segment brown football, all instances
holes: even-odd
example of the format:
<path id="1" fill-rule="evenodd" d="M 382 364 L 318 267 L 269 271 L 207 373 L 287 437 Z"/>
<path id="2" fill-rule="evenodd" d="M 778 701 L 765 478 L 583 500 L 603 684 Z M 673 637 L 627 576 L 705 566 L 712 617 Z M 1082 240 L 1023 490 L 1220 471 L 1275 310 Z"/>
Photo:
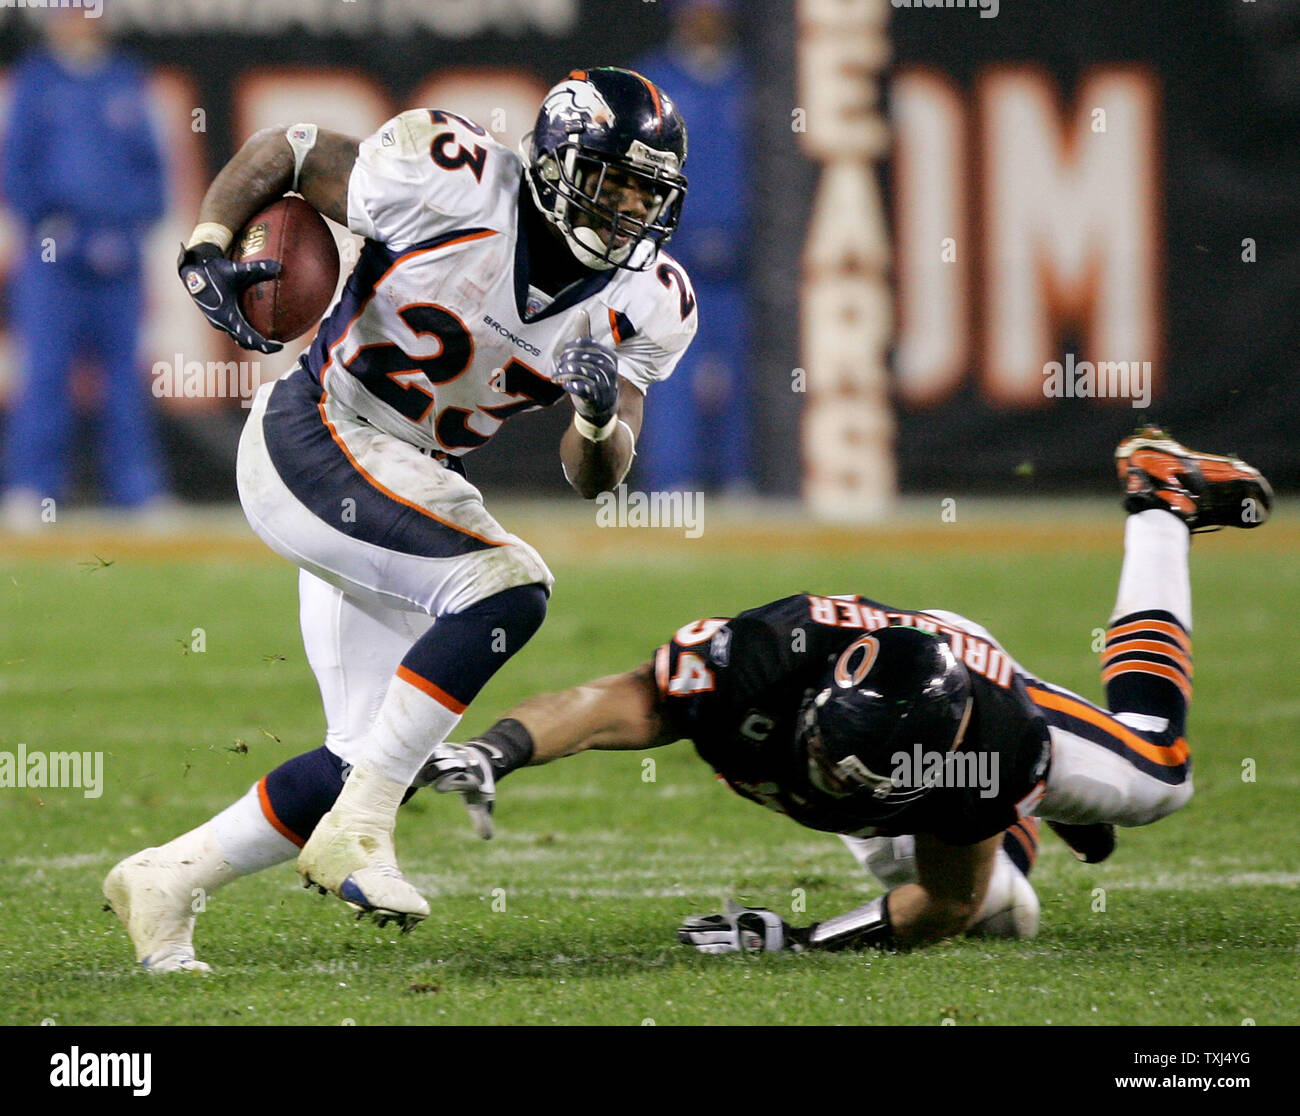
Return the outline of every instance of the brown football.
<path id="1" fill-rule="evenodd" d="M 300 196 L 284 196 L 255 215 L 235 238 L 231 258 L 240 262 L 274 259 L 283 265 L 278 277 L 248 287 L 241 297 L 241 307 L 248 323 L 265 338 L 284 342 L 299 337 L 318 322 L 334 296 L 339 274 L 339 256 L 335 241 L 325 219 Z"/>

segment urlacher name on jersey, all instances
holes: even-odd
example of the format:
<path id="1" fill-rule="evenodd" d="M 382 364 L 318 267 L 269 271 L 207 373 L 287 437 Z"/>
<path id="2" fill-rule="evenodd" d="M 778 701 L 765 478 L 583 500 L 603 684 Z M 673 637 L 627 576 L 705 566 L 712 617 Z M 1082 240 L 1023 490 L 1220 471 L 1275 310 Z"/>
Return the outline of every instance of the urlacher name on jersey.
<path id="1" fill-rule="evenodd" d="M 1015 666 L 1002 650 L 989 642 L 966 631 L 946 624 L 922 612 L 884 610 L 870 606 L 852 597 L 820 597 L 808 595 L 811 619 L 822 625 L 871 631 L 893 625 L 906 625 L 943 637 L 950 645 L 955 656 L 963 662 L 970 671 L 981 675 L 1003 688 L 1009 687 Z"/>
<path id="2" fill-rule="evenodd" d="M 594 339 L 616 350 L 620 374 L 642 391 L 670 374 L 695 332 L 694 298 L 687 313 L 681 293 L 691 288 L 682 268 L 664 254 L 648 272 L 604 271 L 553 300 L 528 285 L 526 244 L 521 243 L 519 206 L 530 205 L 521 159 L 473 123 L 451 113 L 416 108 L 397 116 L 362 144 L 348 184 L 348 225 L 367 241 L 336 305 L 323 323 L 305 359 L 308 368 L 332 397 L 383 431 L 427 449 L 460 456 L 486 443 L 510 415 L 554 403 L 565 394 L 550 378 L 558 351 L 577 335 L 582 312 L 588 313 Z"/>

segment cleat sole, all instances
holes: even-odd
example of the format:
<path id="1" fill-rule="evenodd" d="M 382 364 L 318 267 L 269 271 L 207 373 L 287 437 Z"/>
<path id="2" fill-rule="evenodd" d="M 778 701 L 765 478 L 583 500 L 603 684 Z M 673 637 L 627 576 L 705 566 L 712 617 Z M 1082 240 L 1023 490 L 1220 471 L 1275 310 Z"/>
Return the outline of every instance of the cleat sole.
<path id="1" fill-rule="evenodd" d="M 369 908 L 346 900 L 348 906 L 355 912 L 355 921 L 360 922 L 370 918 L 381 930 L 396 922 L 402 933 L 409 934 L 424 920 L 424 916 L 408 913 L 394 911 L 382 908 Z"/>

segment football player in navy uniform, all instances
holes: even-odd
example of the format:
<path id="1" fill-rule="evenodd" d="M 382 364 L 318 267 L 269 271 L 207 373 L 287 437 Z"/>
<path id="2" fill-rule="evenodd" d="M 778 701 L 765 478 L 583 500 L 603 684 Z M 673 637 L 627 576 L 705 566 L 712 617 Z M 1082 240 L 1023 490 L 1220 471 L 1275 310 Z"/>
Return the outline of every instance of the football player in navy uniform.
<path id="1" fill-rule="evenodd" d="M 541 763 L 589 749 L 640 749 L 691 739 L 701 757 L 738 793 L 809 828 L 840 834 L 870 867 L 866 841 L 905 834 L 915 837 L 911 878 L 860 909 L 805 927 L 792 927 L 771 910 L 737 907 L 684 921 L 678 937 L 705 952 L 917 946 L 963 931 L 984 916 L 1001 849 L 1027 819 L 1047 819 L 1081 859 L 1098 861 L 1113 848 L 1113 826 L 1146 826 L 1186 804 L 1193 790 L 1185 725 L 1191 693 L 1189 533 L 1226 526 L 1255 527 L 1268 517 L 1272 492 L 1258 472 L 1239 460 L 1190 451 L 1156 428 L 1144 428 L 1118 446 L 1117 461 L 1128 509 L 1123 567 L 1101 664 L 1108 709 L 1038 678 L 1017 663 L 984 627 L 947 610 L 898 608 L 863 597 L 799 594 L 727 617 L 707 618 L 685 625 L 642 667 L 563 692 L 527 700 L 468 746 L 490 764 L 495 780 L 524 763 Z M 466 800 L 480 827 L 488 824 L 495 785 L 485 778 Z"/>
<path id="2" fill-rule="evenodd" d="M 168 844 L 127 857 L 105 879 L 104 893 L 132 937 L 138 961 L 155 971 L 207 968 L 193 956 L 191 896 L 295 856 L 303 881 L 407 930 L 429 913 L 428 903 L 399 871 L 393 838 L 396 810 L 429 757 L 450 757 L 445 789 L 464 777 L 457 746 L 443 743 L 481 688 L 542 624 L 552 577 L 540 555 L 490 516 L 459 462 L 515 414 L 570 398 L 574 413 L 559 450 L 571 486 L 588 499 L 619 484 L 629 468 L 649 386 L 669 376 L 696 330 L 695 298 L 686 272 L 661 249 L 677 227 L 685 194 L 686 127 L 668 94 L 634 71 L 606 68 L 574 72 L 547 93 L 532 131 L 516 155 L 456 113 L 420 108 L 396 116 L 363 142 L 305 123 L 256 133 L 214 179 L 179 263 L 181 279 L 208 320 L 248 348 L 270 353 L 280 346 L 253 331 L 238 309 L 241 290 L 277 274 L 277 261 L 234 263 L 225 256 L 234 235 L 259 209 L 293 189 L 324 215 L 366 239 L 339 299 L 292 371 L 258 393 L 240 442 L 237 473 L 240 499 L 254 531 L 299 568 L 302 637 L 327 713 L 325 745 L 279 766 L 221 814 Z"/>

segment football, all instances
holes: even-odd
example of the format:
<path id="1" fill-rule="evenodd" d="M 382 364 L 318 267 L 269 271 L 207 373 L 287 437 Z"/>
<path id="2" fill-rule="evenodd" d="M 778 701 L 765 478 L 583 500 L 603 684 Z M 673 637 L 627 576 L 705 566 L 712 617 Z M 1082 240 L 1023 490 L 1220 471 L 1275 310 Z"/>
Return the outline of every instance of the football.
<path id="1" fill-rule="evenodd" d="M 257 213 L 236 236 L 230 258 L 242 262 L 272 259 L 280 262 L 283 270 L 273 279 L 252 285 L 241 295 L 241 308 L 249 324 L 267 339 L 284 342 L 299 337 L 318 322 L 334 296 L 339 274 L 339 257 L 336 243 L 325 219 L 302 198 L 289 194 Z"/>

